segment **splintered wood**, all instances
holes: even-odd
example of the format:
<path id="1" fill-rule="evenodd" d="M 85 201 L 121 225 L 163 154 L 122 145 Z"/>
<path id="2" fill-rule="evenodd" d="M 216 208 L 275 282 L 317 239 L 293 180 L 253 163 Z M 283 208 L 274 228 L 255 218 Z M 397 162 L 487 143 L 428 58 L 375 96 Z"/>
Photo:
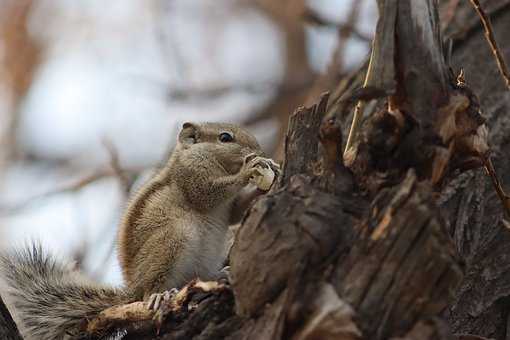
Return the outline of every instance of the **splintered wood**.
<path id="1" fill-rule="evenodd" d="M 419 179 L 428 179 L 435 185 L 441 185 L 447 176 L 459 169 L 463 170 L 482 166 L 489 152 L 487 127 L 477 99 L 464 80 L 460 81 L 453 76 L 445 59 L 439 27 L 439 20 L 434 1 L 397 1 L 384 0 L 379 3 L 381 15 L 363 88 L 373 88 L 385 94 L 385 99 L 379 101 L 378 109 L 367 118 L 359 137 L 344 155 L 347 165 L 354 171 L 359 182 L 371 193 L 376 193 L 381 186 L 398 183 L 410 167 L 415 168 Z"/>
<path id="2" fill-rule="evenodd" d="M 123 305 L 111 307 L 103 311 L 95 318 L 89 321 L 87 327 L 87 334 L 98 334 L 105 330 L 110 328 L 128 324 L 127 323 L 151 320 L 154 314 L 154 312 L 148 309 L 146 303 L 141 301 Z"/>
<path id="3" fill-rule="evenodd" d="M 96 317 L 88 321 L 86 328 L 86 333 L 92 335 L 102 334 L 111 329 L 131 326 L 127 328 L 153 328 L 158 331 L 166 317 L 173 313 L 179 313 L 183 307 L 187 307 L 187 303 L 193 294 L 200 292 L 206 293 L 225 289 L 225 285 L 217 282 L 205 282 L 198 280 L 193 280 L 183 288 L 168 301 L 163 301 L 160 309 L 156 311 L 149 309 L 146 302 L 139 301 L 128 304 L 111 307 L 103 311 Z M 189 313 L 189 307 L 185 310 Z"/>

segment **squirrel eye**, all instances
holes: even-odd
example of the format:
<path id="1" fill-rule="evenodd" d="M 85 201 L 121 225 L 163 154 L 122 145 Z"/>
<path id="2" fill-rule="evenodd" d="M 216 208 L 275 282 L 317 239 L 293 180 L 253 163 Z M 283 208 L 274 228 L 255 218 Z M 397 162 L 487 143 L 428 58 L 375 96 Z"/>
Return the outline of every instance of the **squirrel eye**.
<path id="1" fill-rule="evenodd" d="M 222 132 L 219 136 L 219 141 L 225 143 L 233 141 L 234 138 L 232 134 L 227 132 Z"/>

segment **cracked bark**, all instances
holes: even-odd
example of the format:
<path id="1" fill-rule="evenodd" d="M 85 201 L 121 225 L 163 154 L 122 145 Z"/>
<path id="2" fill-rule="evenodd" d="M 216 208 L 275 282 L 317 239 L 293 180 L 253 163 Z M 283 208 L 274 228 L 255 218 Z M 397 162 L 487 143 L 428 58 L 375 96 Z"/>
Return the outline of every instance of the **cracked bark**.
<path id="1" fill-rule="evenodd" d="M 17 327 L 5 305 L 0 296 L 0 339 L 11 340 L 22 340 L 22 338 L 18 331 Z"/>

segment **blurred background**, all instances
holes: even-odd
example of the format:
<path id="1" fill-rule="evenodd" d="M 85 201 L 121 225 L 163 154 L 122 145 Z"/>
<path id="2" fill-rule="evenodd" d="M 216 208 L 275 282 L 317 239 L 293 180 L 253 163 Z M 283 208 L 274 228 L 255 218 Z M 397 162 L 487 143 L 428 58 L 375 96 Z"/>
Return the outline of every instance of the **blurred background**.
<path id="1" fill-rule="evenodd" d="M 240 123 L 256 135 L 267 153 L 279 160 L 288 117 L 297 106 L 308 104 L 323 91 L 326 84 L 356 70 L 367 58 L 377 18 L 375 0 L 109 0 L 0 0 L 0 249 L 18 247 L 31 240 L 38 240 L 54 254 L 74 261 L 94 279 L 114 284 L 122 283 L 115 252 L 115 240 L 118 221 L 131 191 L 160 164 L 171 150 L 181 124 L 186 121 L 220 121 Z"/>

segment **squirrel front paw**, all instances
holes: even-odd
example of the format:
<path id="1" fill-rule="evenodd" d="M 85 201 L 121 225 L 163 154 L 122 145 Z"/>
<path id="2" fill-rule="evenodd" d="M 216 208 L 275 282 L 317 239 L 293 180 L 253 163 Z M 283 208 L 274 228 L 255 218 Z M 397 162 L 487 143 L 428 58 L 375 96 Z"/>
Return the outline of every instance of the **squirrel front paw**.
<path id="1" fill-rule="evenodd" d="M 242 172 L 245 171 L 245 176 L 247 176 L 248 182 L 250 182 L 257 186 L 260 190 L 267 191 L 269 190 L 275 179 L 280 173 L 280 166 L 270 158 L 261 157 L 254 154 L 249 154 L 244 158 L 244 162 Z"/>
<path id="2" fill-rule="evenodd" d="M 254 178 L 262 175 L 260 168 L 258 165 L 262 160 L 264 158 L 253 154 L 249 154 L 244 157 L 243 164 L 239 173 L 239 176 L 242 178 L 243 184 L 246 184 Z"/>

